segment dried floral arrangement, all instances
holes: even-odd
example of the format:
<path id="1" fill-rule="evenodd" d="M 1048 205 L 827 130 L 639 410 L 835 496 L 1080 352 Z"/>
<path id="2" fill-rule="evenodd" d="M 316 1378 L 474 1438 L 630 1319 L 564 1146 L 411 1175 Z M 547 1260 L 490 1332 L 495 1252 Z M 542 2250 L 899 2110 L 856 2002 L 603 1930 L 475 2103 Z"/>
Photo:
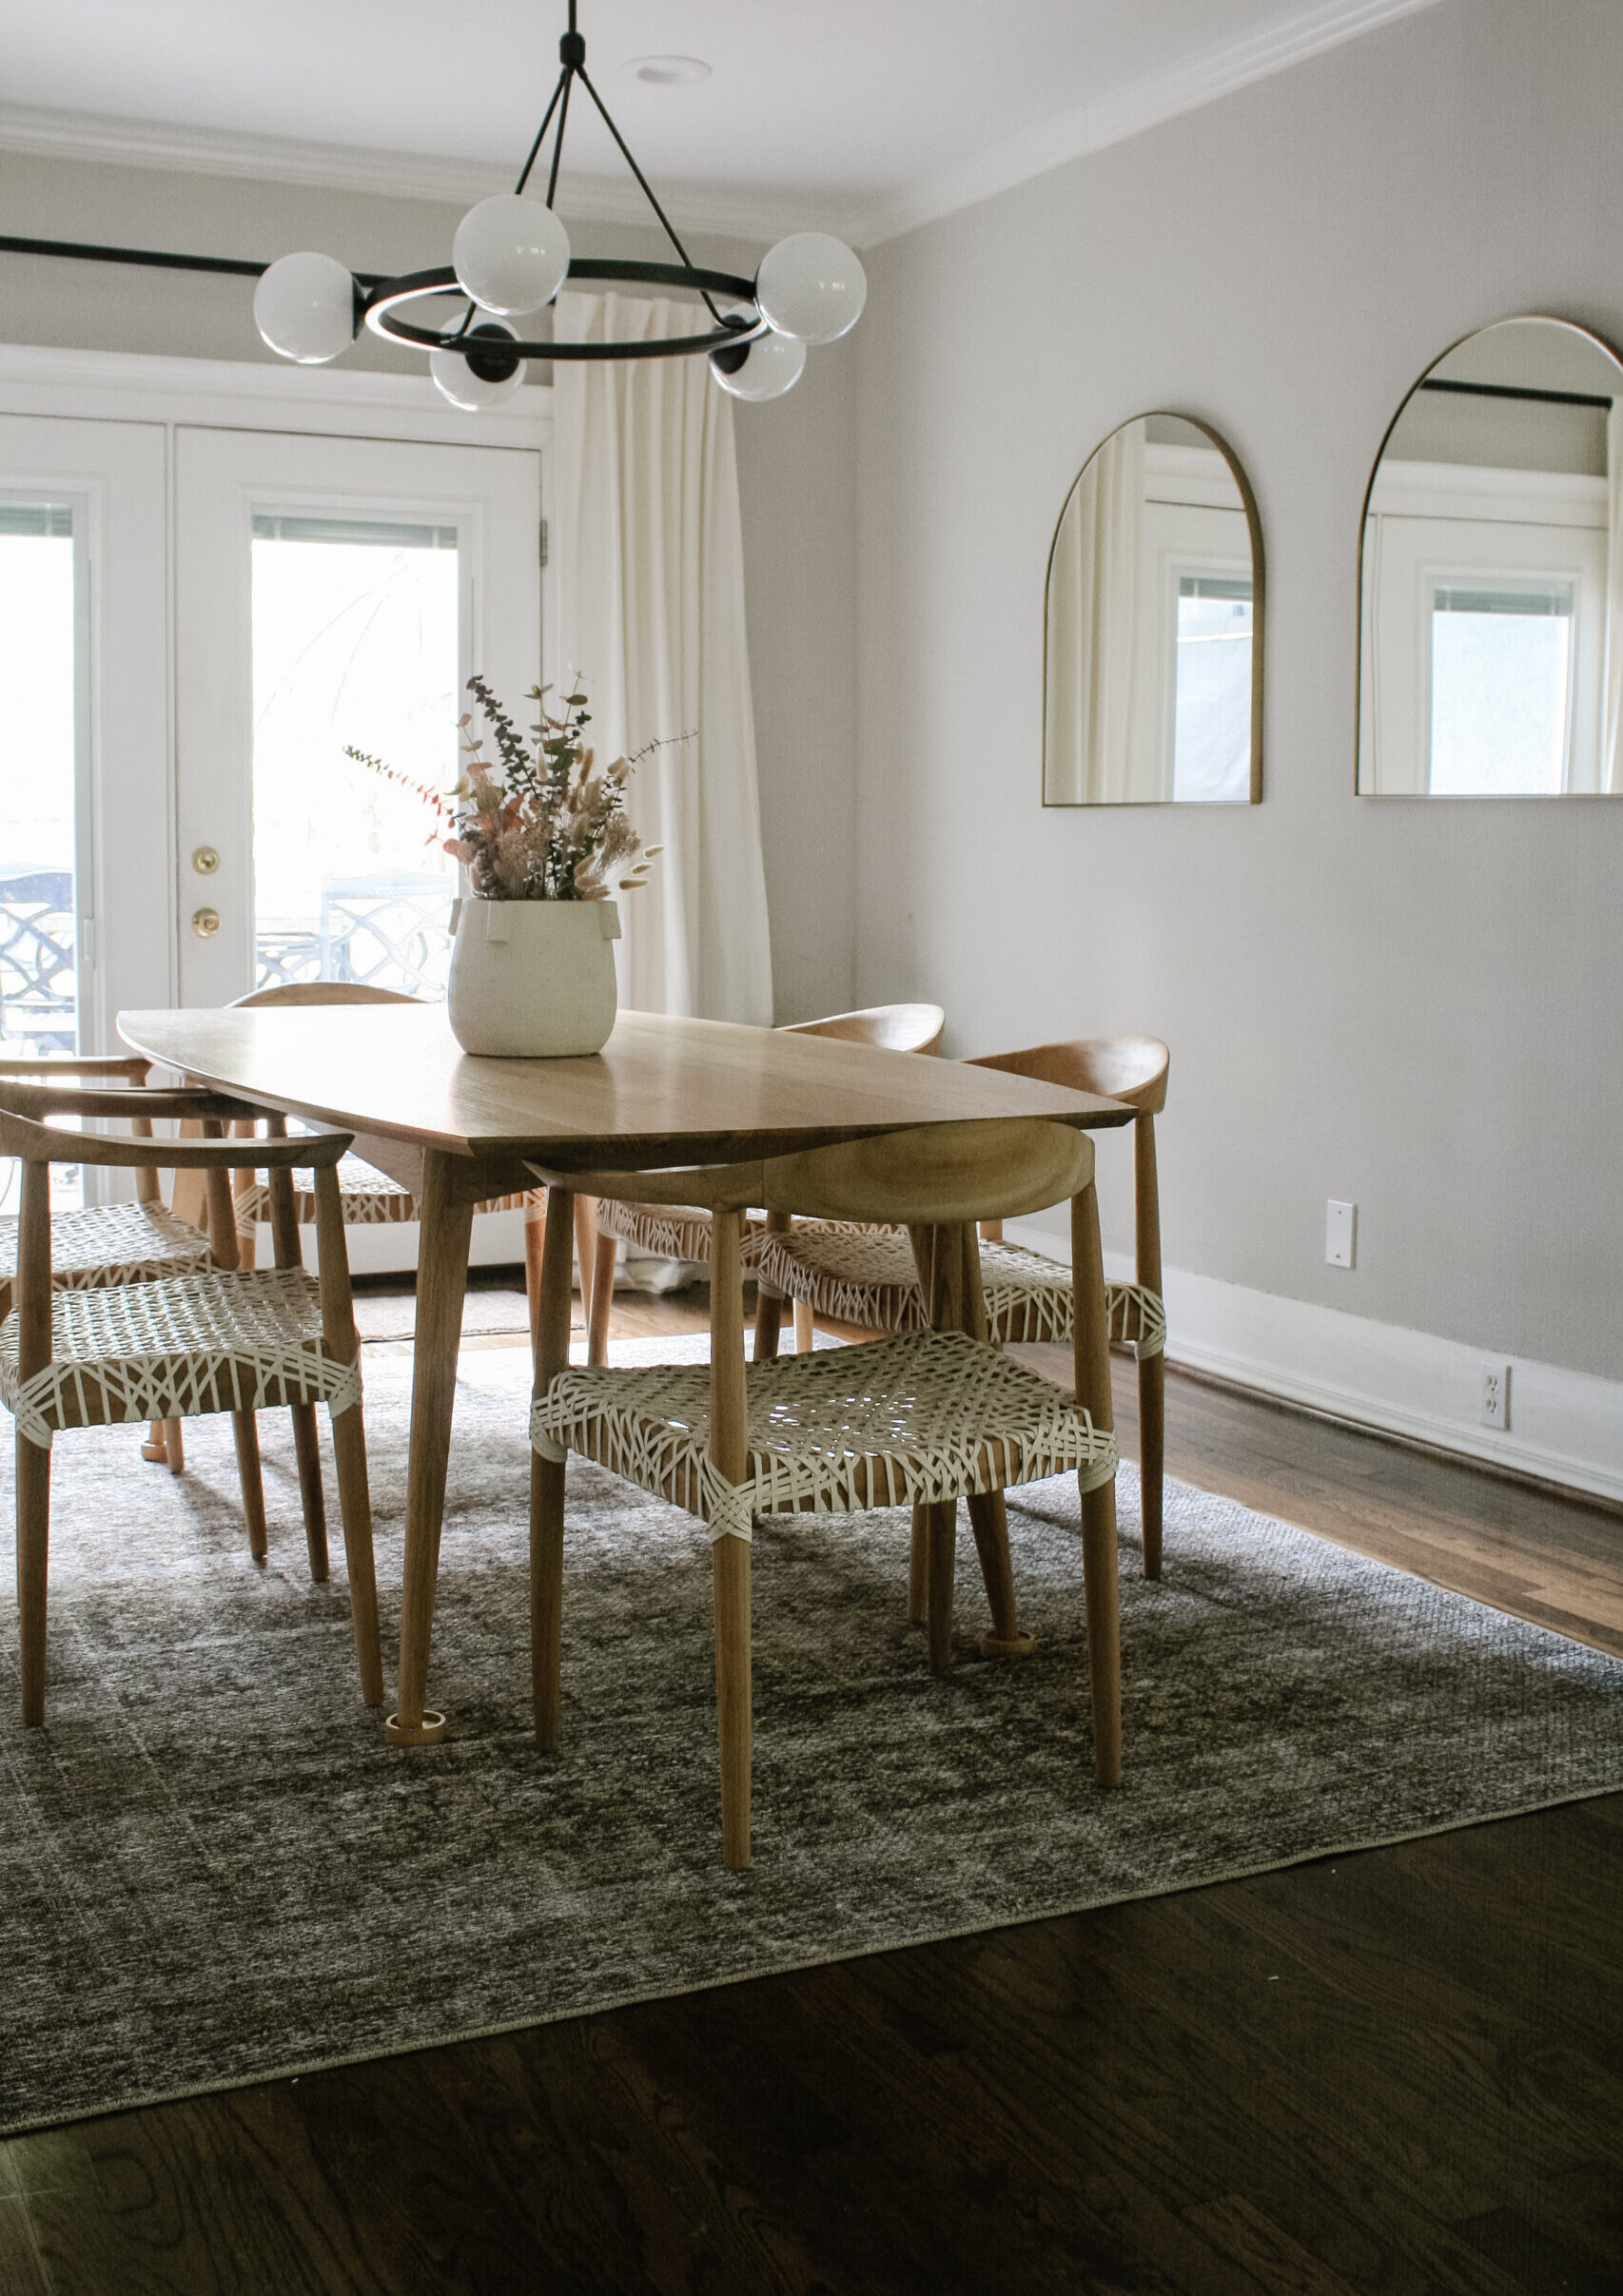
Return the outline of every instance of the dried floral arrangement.
<path id="1" fill-rule="evenodd" d="M 445 797 L 351 745 L 345 755 L 422 799 L 438 818 L 429 837 L 468 867 L 473 894 L 491 900 L 599 900 L 644 885 L 660 846 L 645 847 L 627 816 L 626 784 L 638 762 L 667 743 L 655 742 L 600 768 L 584 733 L 590 722 L 585 692 L 577 689 L 561 700 L 562 715 L 553 715 L 546 703 L 547 687 L 531 688 L 528 698 L 539 704 L 539 718 L 526 743 L 480 674 L 468 680 L 498 753 L 499 764 L 486 758 L 470 711 L 458 722 L 466 769 Z"/>

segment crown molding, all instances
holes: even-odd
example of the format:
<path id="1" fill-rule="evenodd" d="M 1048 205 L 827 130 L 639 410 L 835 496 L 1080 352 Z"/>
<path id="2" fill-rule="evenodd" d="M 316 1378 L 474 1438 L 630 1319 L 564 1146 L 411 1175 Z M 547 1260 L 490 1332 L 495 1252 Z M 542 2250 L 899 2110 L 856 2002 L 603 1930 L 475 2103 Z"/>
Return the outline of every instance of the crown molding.
<path id="1" fill-rule="evenodd" d="M 1312 4 L 1255 32 L 1222 40 L 1163 70 L 1144 77 L 898 189 L 853 222 L 854 244 L 870 247 L 1002 193 L 1080 157 L 1095 153 L 1435 4 L 1437 0 L 1315 0 Z"/>
<path id="2" fill-rule="evenodd" d="M 762 242 L 793 230 L 829 229 L 862 248 L 876 244 L 1004 192 L 1074 159 L 1096 152 L 1433 5 L 1438 0 L 1308 0 L 1308 4 L 1261 30 L 1226 40 L 890 192 L 871 204 L 717 184 L 660 185 L 664 203 L 681 227 Z M 0 104 L 0 151 L 241 178 L 452 204 L 468 203 L 510 187 L 512 167 L 470 159 L 307 142 L 281 137 Z M 569 219 L 608 224 L 646 225 L 650 215 L 641 192 L 630 179 L 565 175 L 559 204 Z"/>
<path id="3" fill-rule="evenodd" d="M 275 136 L 0 104 L 0 150 L 32 156 L 272 182 L 308 187 L 461 205 L 512 188 L 513 165 L 471 159 L 309 142 Z M 768 242 L 795 229 L 850 227 L 850 209 L 778 191 L 755 191 L 742 185 L 660 184 L 661 199 L 680 227 Z M 564 173 L 558 204 L 568 220 L 646 226 L 653 221 L 645 197 L 633 180 Z"/>

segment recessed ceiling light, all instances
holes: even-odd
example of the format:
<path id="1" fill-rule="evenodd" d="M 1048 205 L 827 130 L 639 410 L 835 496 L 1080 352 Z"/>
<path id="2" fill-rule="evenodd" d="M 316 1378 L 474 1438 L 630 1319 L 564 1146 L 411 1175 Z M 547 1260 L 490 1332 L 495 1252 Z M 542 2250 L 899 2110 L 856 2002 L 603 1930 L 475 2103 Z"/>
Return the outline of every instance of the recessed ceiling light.
<path id="1" fill-rule="evenodd" d="M 624 68 L 630 75 L 646 84 L 660 87 L 670 87 L 696 84 L 710 78 L 712 68 L 706 62 L 695 57 L 681 55 L 652 55 L 631 60 Z"/>

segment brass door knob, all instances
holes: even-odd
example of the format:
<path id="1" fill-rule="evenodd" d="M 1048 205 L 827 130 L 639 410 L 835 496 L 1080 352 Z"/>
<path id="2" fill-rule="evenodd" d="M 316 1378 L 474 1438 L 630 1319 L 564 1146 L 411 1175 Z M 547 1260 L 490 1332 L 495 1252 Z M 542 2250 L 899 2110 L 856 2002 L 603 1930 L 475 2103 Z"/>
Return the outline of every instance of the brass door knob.
<path id="1" fill-rule="evenodd" d="M 220 930 L 221 919 L 218 911 L 211 907 L 201 907 L 193 913 L 191 923 L 194 933 L 201 939 L 205 940 L 214 936 Z"/>
<path id="2" fill-rule="evenodd" d="M 205 876 L 215 873 L 220 866 L 220 857 L 217 848 L 205 845 L 195 848 L 192 857 L 192 866 L 198 874 Z"/>

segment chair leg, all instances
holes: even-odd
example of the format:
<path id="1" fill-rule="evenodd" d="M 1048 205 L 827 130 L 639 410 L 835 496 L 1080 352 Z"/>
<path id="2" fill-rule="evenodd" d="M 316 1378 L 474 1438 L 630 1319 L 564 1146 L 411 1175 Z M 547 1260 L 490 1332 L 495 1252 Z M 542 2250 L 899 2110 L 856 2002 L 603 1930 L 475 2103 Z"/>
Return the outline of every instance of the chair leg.
<path id="1" fill-rule="evenodd" d="M 18 1598 L 21 1621 L 22 1688 L 23 1722 L 27 1727 L 44 1724 L 45 1696 L 50 1450 L 38 1447 L 20 1433 L 16 1437 L 16 1503 Z"/>
<path id="2" fill-rule="evenodd" d="M 364 1703 L 369 1707 L 379 1707 L 384 1702 L 369 1489 L 362 1414 L 360 1407 L 353 1407 L 332 1418 L 332 1434 L 354 1629 Z"/>
<path id="3" fill-rule="evenodd" d="M 566 1463 L 545 1459 L 532 1448 L 530 1493 L 530 1570 L 532 1695 L 537 1741 L 545 1752 L 557 1752 L 561 1741 L 561 1625 Z M 576 1257 L 589 1252 L 595 1264 L 600 1242 L 594 1214 L 590 1225 L 574 1217 L 583 1199 L 576 1198 L 572 1213 L 569 1197 L 557 1190 L 549 1194 L 536 1325 L 533 1396 L 538 1402 L 569 1362 L 572 1269 Z M 582 1256 L 582 1281 L 587 1281 L 587 1260 Z"/>
<path id="4" fill-rule="evenodd" d="M 915 1503 L 912 1508 L 909 1557 L 908 1617 L 909 1625 L 922 1625 L 927 1623 L 929 1612 L 929 1510 L 924 1505 Z"/>
<path id="5" fill-rule="evenodd" d="M 290 1406 L 312 1580 L 319 1584 L 327 1581 L 329 1565 L 321 1460 L 315 1406 L 311 1403 Z"/>
<path id="6" fill-rule="evenodd" d="M 1159 1352 L 1138 1362 L 1140 1419 L 1141 1503 L 1143 1532 L 1143 1566 L 1145 1579 L 1159 1580 L 1162 1572 L 1164 1462 L 1164 1353 Z"/>
<path id="7" fill-rule="evenodd" d="M 992 1632 L 981 1638 L 980 1648 L 983 1656 L 1004 1658 L 1028 1655 L 1035 1648 L 1034 1638 L 1019 1628 L 1007 1535 L 1007 1509 L 1003 1491 L 969 1495 L 968 1507 L 992 1620 Z"/>
<path id="8" fill-rule="evenodd" d="M 794 1303 L 795 1353 L 799 1354 L 812 1352 L 814 1346 L 814 1323 L 812 1310 L 810 1303 L 797 1299 Z"/>
<path id="9" fill-rule="evenodd" d="M 752 1724 L 751 1544 L 740 1538 L 725 1534 L 713 1542 L 715 1654 L 724 1861 L 731 1870 L 744 1870 L 751 1864 Z"/>
<path id="10" fill-rule="evenodd" d="M 141 1444 L 141 1454 L 144 1460 L 156 1464 L 166 1465 L 167 1459 L 165 1430 L 166 1424 L 160 1419 L 149 1422 L 147 1439 Z"/>
<path id="11" fill-rule="evenodd" d="M 589 1332 L 588 1363 L 594 1366 L 606 1365 L 610 1320 L 618 1241 L 612 1236 L 599 1230 L 596 1246 L 596 1264 L 593 1272 Z"/>
<path id="12" fill-rule="evenodd" d="M 1114 1481 L 1082 1495 L 1082 1526 L 1096 1781 L 1102 1788 L 1120 1784 L 1122 1766 L 1121 1680 L 1118 1572 Z"/>
<path id="13" fill-rule="evenodd" d="M 581 1299 L 583 1324 L 590 1333 L 594 1280 L 596 1265 L 597 1198 L 577 1194 L 573 1198 L 574 1245 L 573 1259 Z M 532 1335 L 534 1345 L 534 1318 Z"/>
<path id="14" fill-rule="evenodd" d="M 166 1462 L 173 1474 L 179 1475 L 185 1469 L 185 1450 L 182 1420 L 178 1418 L 171 1418 L 163 1422 L 163 1439 Z"/>
<path id="15" fill-rule="evenodd" d="M 753 1360 L 758 1364 L 777 1359 L 783 1316 L 784 1301 L 781 1295 L 758 1281 Z"/>
<path id="16" fill-rule="evenodd" d="M 263 1564 L 268 1556 L 261 1460 L 256 1414 L 249 1409 L 231 1412 L 242 1500 L 253 1560 Z"/>
<path id="17" fill-rule="evenodd" d="M 957 1509 L 955 1501 L 929 1505 L 926 1509 L 928 1524 L 928 1628 L 929 1671 L 939 1677 L 950 1671 L 952 1664 L 952 1623 Z"/>
<path id="18" fill-rule="evenodd" d="M 524 1229 L 524 1262 L 529 1328 L 533 1352 L 536 1343 L 544 1226 L 544 1211 L 539 1217 L 534 1216 L 534 1206 L 526 1210 Z"/>

